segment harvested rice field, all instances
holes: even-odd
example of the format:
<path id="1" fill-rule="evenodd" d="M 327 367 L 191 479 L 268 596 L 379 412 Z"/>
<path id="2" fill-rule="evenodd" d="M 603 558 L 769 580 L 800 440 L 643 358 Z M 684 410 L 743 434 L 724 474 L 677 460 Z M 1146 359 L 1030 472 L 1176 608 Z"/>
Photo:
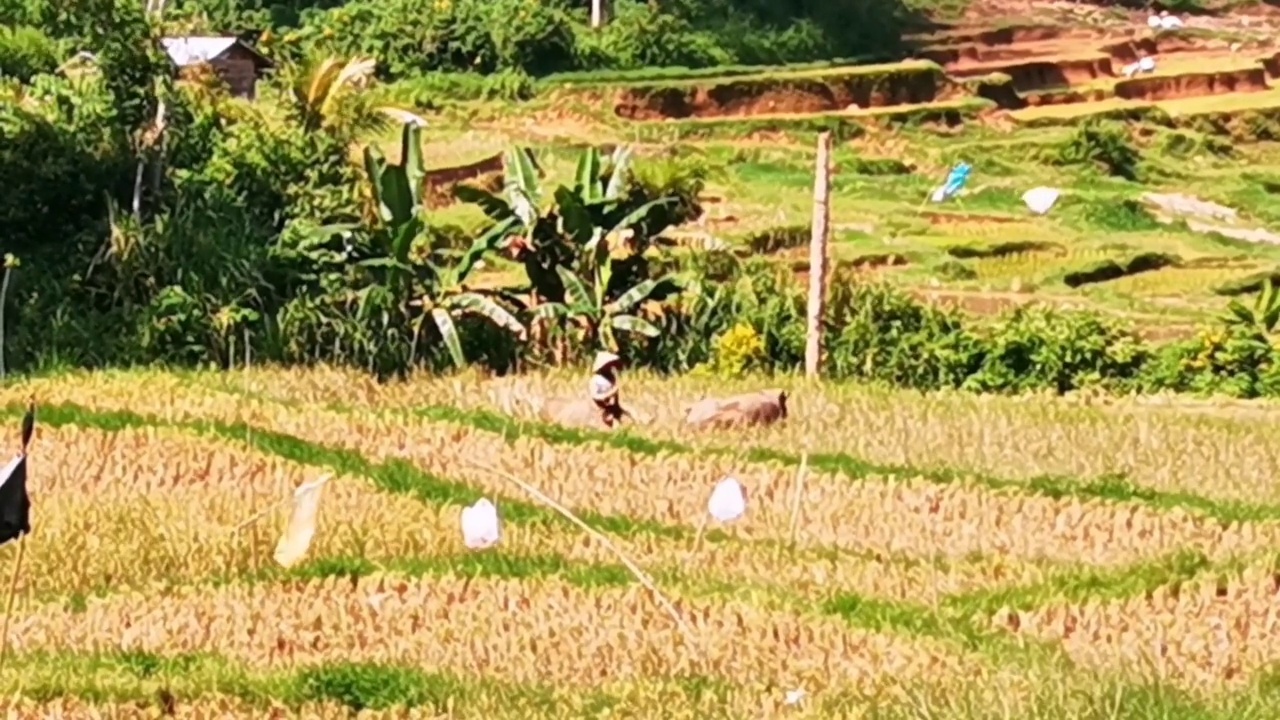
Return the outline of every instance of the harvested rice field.
<path id="1" fill-rule="evenodd" d="M 230 373 L 78 373 L 25 380 L 0 390 L 11 453 L 27 398 L 37 401 L 37 433 L 28 450 L 32 533 L 0 548 L 10 585 L 0 680 L 5 717 L 214 717 L 1043 718 L 1273 718 L 1279 716 L 1280 608 L 1280 443 L 1268 429 L 1280 410 L 1262 404 L 934 395 L 774 380 L 789 392 L 789 417 L 771 428 L 689 431 L 682 409 L 714 388 L 707 380 L 627 377 L 627 402 L 643 421 L 612 432 L 554 425 L 538 416 L 540 402 L 576 392 L 581 378 L 557 376 L 423 378 L 385 386 L 339 370 L 262 370 Z M 287 559 L 277 545 L 299 506 L 294 489 L 324 477 L 312 538 Z M 483 497 L 497 505 L 501 536 L 479 548 L 464 539 L 465 513 Z M 727 476 L 745 488 L 746 511 L 726 522 L 711 517 L 708 498 Z M 765 387 L 745 380 L 714 385 L 715 393 Z"/>

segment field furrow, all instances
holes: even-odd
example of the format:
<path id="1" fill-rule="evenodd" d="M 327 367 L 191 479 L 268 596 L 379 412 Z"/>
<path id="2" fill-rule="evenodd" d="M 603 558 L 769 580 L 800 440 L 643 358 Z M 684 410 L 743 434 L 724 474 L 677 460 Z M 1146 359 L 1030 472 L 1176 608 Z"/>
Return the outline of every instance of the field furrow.
<path id="1" fill-rule="evenodd" d="M 250 668 L 283 669 L 327 661 L 397 663 L 511 682 L 553 683 L 560 687 L 588 687 L 610 681 L 669 678 L 692 672 L 739 683 L 802 682 L 808 688 L 858 688 L 869 692 L 889 680 L 985 674 L 981 660 L 954 655 L 941 644 L 852 629 L 841 621 L 760 609 L 745 601 L 679 601 L 680 612 L 696 635 L 689 640 L 642 588 L 585 590 L 555 579 L 516 581 L 445 577 L 422 581 L 393 578 L 337 579 L 175 590 L 145 595 L 128 594 L 90 601 L 80 613 L 53 607 L 40 608 L 13 623 L 9 641 L 17 651 L 100 652 L 120 650 L 158 654 L 215 653 Z"/>
<path id="2" fill-rule="evenodd" d="M 1114 399 L 1092 404 L 1058 398 L 1012 398 L 964 395 L 934 395 L 836 386 L 828 388 L 791 387 L 790 419 L 780 426 L 750 432 L 714 431 L 691 435 L 683 426 L 683 407 L 706 391 L 688 380 L 639 378 L 624 380 L 627 402 L 653 420 L 639 430 L 646 436 L 687 442 L 770 447 L 795 455 L 807 444 L 812 452 L 842 453 L 872 464 L 967 470 L 1002 477 L 1027 478 L 1043 475 L 1091 478 L 1121 474 L 1142 487 L 1219 499 L 1280 504 L 1280 490 L 1271 479 L 1280 474 L 1280 440 L 1262 430 L 1267 420 L 1280 417 L 1280 409 L 1241 403 L 1208 405 L 1187 400 L 1155 402 Z M 307 372 L 260 370 L 245 384 L 234 378 L 215 381 L 229 390 L 248 389 L 283 399 L 384 409 L 447 404 L 466 409 L 515 413 L 531 418 L 531 408 L 544 398 L 575 396 L 582 392 L 580 377 L 524 378 L 466 382 L 428 377 L 386 387 L 352 373 L 323 370 Z M 725 381 L 722 394 L 761 388 L 760 382 Z"/>
<path id="3" fill-rule="evenodd" d="M 1259 671 L 1280 663 L 1280 580 L 1271 561 L 1251 565 L 1231 577 L 1212 572 L 1175 585 L 1161 587 L 1144 595 L 1104 603 L 1095 601 L 1073 605 L 1050 604 L 1029 612 L 1003 614 L 995 619 L 999 626 L 1018 633 L 1060 642 L 1071 657 L 1082 664 L 1159 680 L 1202 691 L 1226 688 L 1240 689 Z"/>

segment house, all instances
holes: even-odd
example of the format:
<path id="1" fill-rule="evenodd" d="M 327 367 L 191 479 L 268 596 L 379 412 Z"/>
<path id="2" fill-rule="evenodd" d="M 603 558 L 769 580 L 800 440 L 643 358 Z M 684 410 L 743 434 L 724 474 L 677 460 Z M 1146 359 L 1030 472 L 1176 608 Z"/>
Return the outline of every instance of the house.
<path id="1" fill-rule="evenodd" d="M 256 83 L 264 71 L 273 67 L 272 62 L 237 37 L 206 37 L 188 36 L 161 39 L 161 43 L 166 53 L 179 70 L 203 64 L 208 64 L 228 86 L 233 96 L 254 99 L 256 95 Z"/>

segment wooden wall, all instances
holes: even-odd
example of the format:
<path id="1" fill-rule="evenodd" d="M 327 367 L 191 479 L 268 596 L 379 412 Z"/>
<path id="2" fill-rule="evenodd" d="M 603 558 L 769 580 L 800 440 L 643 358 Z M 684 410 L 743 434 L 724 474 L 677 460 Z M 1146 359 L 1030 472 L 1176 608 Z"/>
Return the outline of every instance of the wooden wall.
<path id="1" fill-rule="evenodd" d="M 225 52 L 210 62 L 221 78 L 227 84 L 232 95 L 236 97 L 255 99 L 256 95 L 256 84 L 258 75 L 254 55 L 242 47 L 237 45 L 230 48 Z"/>

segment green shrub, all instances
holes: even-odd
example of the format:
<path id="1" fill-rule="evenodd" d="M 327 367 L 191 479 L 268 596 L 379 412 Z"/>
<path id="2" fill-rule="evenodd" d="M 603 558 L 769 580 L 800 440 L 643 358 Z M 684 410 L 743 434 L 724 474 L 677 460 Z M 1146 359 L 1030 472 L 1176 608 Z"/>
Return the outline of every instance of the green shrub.
<path id="1" fill-rule="evenodd" d="M 1094 227 L 1117 232 L 1138 232 L 1158 229 L 1160 225 L 1147 209 L 1139 201 L 1132 199 L 1126 199 L 1115 202 L 1109 201 L 1093 201 L 1086 204 L 1082 211 L 1085 222 Z"/>
<path id="2" fill-rule="evenodd" d="M 740 376 L 746 372 L 761 369 L 765 366 L 768 359 L 765 353 L 764 341 L 759 334 L 750 324 L 739 322 L 714 339 L 714 344 L 712 368 L 717 374 L 732 377 Z"/>
<path id="3" fill-rule="evenodd" d="M 451 681 L 424 674 L 412 668 L 359 663 L 333 663 L 307 668 L 298 675 L 293 693 L 300 700 L 311 702 L 335 702 L 354 710 L 381 710 L 399 706 L 407 708 L 430 706 L 442 712 L 450 696 L 457 697 L 465 690 Z"/>
<path id="4" fill-rule="evenodd" d="M 646 215 L 644 222 L 645 231 L 654 236 L 667 228 L 693 221 L 702 215 L 703 209 L 699 199 L 705 187 L 707 172 L 705 166 L 693 159 L 670 159 L 634 164 L 626 186 L 628 206 L 639 207 L 652 199 L 669 198 L 671 202 L 652 208 Z"/>
<path id="5" fill-rule="evenodd" d="M 775 227 L 756 232 L 746 238 L 745 243 L 752 253 L 759 255 L 772 254 L 783 250 L 806 247 L 810 244 L 812 230 L 809 226 L 799 225 Z"/>
<path id="6" fill-rule="evenodd" d="M 1124 124 L 1092 119 L 1078 126 L 1071 137 L 1058 147 L 1053 160 L 1059 165 L 1091 165 L 1110 175 L 1133 181 L 1139 180 L 1140 152 L 1130 139 L 1128 129 Z"/>
<path id="7" fill-rule="evenodd" d="M 1048 388 L 1060 393 L 1092 386 L 1119 387 L 1138 374 L 1150 353 L 1138 337 L 1115 321 L 1090 312 L 1062 312 L 1043 307 L 1031 306 L 1017 308 L 997 322 L 983 338 L 985 353 L 980 368 L 961 385 L 966 389 L 981 392 L 1018 392 Z"/>
<path id="8" fill-rule="evenodd" d="M 719 44 L 710 32 L 698 32 L 688 20 L 659 8 L 655 5 L 633 0 L 618 0 L 613 4 L 614 18 L 600 31 L 586 30 L 579 38 L 579 65 L 584 68 L 621 69 L 674 66 L 701 67 L 732 64 L 735 58 Z"/>
<path id="9" fill-rule="evenodd" d="M 430 72 L 397 82 L 385 89 L 382 93 L 394 101 L 417 108 L 430 110 L 444 107 L 451 101 L 498 100 L 512 102 L 531 99 L 536 93 L 533 79 L 521 69 L 507 69 L 484 75 L 458 72 Z"/>
<path id="10" fill-rule="evenodd" d="M 837 273 L 840 277 L 833 281 L 827 321 L 831 336 L 828 341 L 828 369 L 833 376 L 865 379 L 921 389 L 956 387 L 977 368 L 981 358 L 981 349 L 977 338 L 966 329 L 957 313 L 927 305 L 888 285 L 860 283 L 855 276 Z"/>
<path id="11" fill-rule="evenodd" d="M 35 75 L 52 73 L 58 68 L 61 52 L 58 43 L 36 28 L 25 26 L 6 27 L 0 26 L 0 76 L 14 78 L 25 83 L 30 81 Z"/>
<path id="12" fill-rule="evenodd" d="M 1205 394 L 1218 394 L 1242 398 L 1280 395 L 1280 358 L 1270 339 L 1255 328 L 1240 325 L 1205 328 L 1194 339 L 1170 344 L 1160 348 L 1136 382 L 1137 389 L 1148 392 L 1165 390 Z"/>
<path id="13" fill-rule="evenodd" d="M 944 279 L 956 281 L 974 280 L 978 277 L 977 271 L 964 263 L 954 260 L 949 260 L 941 263 L 935 266 L 934 271 L 938 276 Z"/>

